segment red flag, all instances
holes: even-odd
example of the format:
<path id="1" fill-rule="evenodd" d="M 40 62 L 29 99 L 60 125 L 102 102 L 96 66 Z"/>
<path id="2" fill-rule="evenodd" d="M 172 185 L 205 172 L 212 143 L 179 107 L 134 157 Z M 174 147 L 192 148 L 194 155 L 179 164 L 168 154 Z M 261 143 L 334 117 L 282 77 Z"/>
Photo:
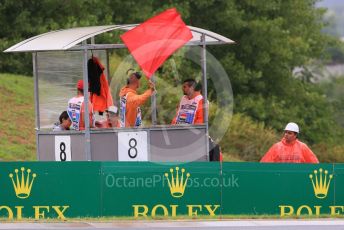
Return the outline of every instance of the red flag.
<path id="1" fill-rule="evenodd" d="M 180 15 L 175 8 L 167 10 L 160 14 L 151 18 L 143 23 L 122 35 L 121 38 L 147 77 L 151 77 L 160 66 L 172 53 L 189 41 L 192 37 L 192 33 L 182 20 Z"/>

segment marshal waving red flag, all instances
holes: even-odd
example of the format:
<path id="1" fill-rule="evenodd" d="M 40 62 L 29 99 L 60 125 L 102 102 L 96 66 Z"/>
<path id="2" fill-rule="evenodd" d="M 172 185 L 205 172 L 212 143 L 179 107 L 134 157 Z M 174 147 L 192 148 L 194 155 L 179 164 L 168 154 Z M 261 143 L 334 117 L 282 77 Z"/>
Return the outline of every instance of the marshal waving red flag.
<path id="1" fill-rule="evenodd" d="M 147 77 L 150 78 L 159 67 L 163 64 L 165 60 L 179 48 L 189 41 L 192 37 L 192 33 L 182 20 L 180 15 L 175 8 L 171 8 L 149 19 L 143 23 L 122 35 L 121 38 Z"/>

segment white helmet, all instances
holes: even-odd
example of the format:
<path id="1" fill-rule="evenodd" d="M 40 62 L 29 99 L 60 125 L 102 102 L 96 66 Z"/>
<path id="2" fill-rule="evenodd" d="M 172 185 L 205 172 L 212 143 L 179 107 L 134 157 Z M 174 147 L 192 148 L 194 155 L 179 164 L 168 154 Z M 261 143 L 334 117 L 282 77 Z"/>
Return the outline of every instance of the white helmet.
<path id="1" fill-rule="evenodd" d="M 287 124 L 284 130 L 286 131 L 290 131 L 294 132 L 299 133 L 299 127 L 296 123 L 292 122 L 291 122 Z"/>
<path id="2" fill-rule="evenodd" d="M 108 112 L 112 113 L 117 114 L 118 110 L 117 106 L 109 106 L 107 110 Z"/>

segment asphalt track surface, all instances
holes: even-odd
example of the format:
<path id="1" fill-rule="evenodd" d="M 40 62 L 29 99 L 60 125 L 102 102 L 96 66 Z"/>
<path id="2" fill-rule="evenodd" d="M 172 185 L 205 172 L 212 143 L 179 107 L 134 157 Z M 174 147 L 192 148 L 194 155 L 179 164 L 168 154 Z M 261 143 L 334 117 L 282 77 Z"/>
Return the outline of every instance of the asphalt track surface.
<path id="1" fill-rule="evenodd" d="M 189 230 L 192 229 L 224 229 L 237 230 L 242 229 L 257 230 L 270 229 L 293 230 L 324 230 L 328 229 L 335 230 L 344 230 L 344 220 L 340 219 L 320 219 L 315 220 L 222 220 L 210 221 L 206 220 L 202 221 L 198 220 L 178 221 L 124 221 L 102 222 L 75 222 L 53 223 L 24 223 L 20 222 L 16 223 L 0 223 L 0 229 L 25 229 L 29 230 L 38 229 L 50 229 L 64 230 L 68 229 L 75 230 L 82 230 L 95 229 L 99 230 L 116 229 L 162 229 L 166 230 L 181 229 Z"/>

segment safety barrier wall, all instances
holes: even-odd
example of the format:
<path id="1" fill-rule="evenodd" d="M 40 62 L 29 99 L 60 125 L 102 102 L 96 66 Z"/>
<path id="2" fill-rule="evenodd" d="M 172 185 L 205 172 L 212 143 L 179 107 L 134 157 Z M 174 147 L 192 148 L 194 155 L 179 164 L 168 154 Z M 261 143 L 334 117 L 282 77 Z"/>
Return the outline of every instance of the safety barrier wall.
<path id="1" fill-rule="evenodd" d="M 185 215 L 194 216 L 201 215 L 218 216 L 224 214 L 241 214 L 256 215 L 269 214 L 285 216 L 292 215 L 309 215 L 318 216 L 322 214 L 333 215 L 341 215 L 344 211 L 344 164 L 271 164 L 249 163 L 226 163 L 204 162 L 182 163 L 114 162 L 1 162 L 0 166 L 0 218 L 18 219 L 25 218 L 43 219 L 48 218 L 55 218 L 62 219 L 74 217 L 123 216 L 156 216 L 160 215 L 169 216 Z"/>

